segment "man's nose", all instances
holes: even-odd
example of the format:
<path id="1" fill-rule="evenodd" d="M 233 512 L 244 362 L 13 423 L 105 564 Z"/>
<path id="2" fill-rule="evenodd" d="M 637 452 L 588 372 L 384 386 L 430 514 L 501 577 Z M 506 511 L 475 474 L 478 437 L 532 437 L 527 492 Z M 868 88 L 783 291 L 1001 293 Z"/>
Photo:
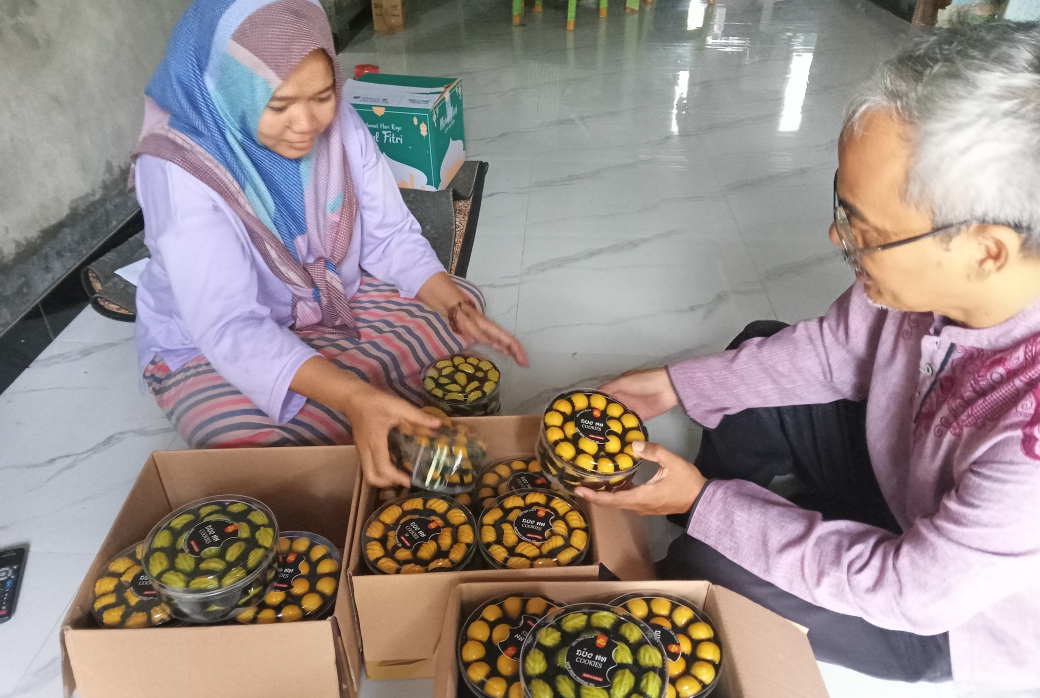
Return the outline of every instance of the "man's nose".
<path id="1" fill-rule="evenodd" d="M 829 229 L 829 237 L 833 244 L 840 248 L 844 248 L 837 230 L 836 224 L 832 223 Z"/>

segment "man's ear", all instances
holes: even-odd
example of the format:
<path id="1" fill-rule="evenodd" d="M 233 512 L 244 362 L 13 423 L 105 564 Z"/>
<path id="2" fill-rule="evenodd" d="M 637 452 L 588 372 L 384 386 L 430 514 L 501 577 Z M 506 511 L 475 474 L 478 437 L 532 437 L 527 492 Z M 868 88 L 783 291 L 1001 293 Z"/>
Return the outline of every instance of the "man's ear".
<path id="1" fill-rule="evenodd" d="M 1021 251 L 1021 235 L 1016 231 L 1006 226 L 986 224 L 974 224 L 969 232 L 976 246 L 976 253 L 974 263 L 978 274 L 983 277 L 987 277 L 1004 269 L 1010 261 L 1016 257 Z"/>

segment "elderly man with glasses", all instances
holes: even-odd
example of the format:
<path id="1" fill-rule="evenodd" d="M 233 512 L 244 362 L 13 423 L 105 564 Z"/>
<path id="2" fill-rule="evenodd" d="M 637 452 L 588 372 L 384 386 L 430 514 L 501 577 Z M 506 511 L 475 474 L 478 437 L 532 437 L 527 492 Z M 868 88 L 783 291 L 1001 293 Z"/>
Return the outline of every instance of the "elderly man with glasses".
<path id="1" fill-rule="evenodd" d="M 1040 686 L 1040 29 L 994 24 L 921 37 L 884 64 L 851 106 L 840 137 L 831 236 L 856 274 L 856 283 L 821 317 L 788 327 L 776 322 L 754 322 L 721 354 L 624 375 L 603 388 L 649 419 L 679 404 L 705 429 L 696 466 L 652 443 L 641 454 L 663 466 L 648 484 L 613 494 L 578 491 L 591 502 L 654 514 L 680 514 L 685 529 L 659 567 L 665 577 L 706 579 L 743 594 L 807 627 L 817 658 L 885 678 L 907 681 L 961 681 L 1019 688 Z M 779 496 L 779 483 L 799 485 Z"/>

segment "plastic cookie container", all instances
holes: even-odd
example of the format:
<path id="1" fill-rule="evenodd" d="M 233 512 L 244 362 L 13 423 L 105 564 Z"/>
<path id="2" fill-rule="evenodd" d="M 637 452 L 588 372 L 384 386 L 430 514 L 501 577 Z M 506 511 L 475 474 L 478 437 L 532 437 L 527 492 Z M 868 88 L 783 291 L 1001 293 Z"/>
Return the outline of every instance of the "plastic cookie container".
<path id="1" fill-rule="evenodd" d="M 617 597 L 611 605 L 621 607 L 648 625 L 662 643 L 665 653 L 670 685 L 668 695 L 680 698 L 702 698 L 712 692 L 718 683 L 723 652 L 716 628 L 707 616 L 688 600 L 676 596 L 646 592 L 636 592 Z"/>
<path id="2" fill-rule="evenodd" d="M 482 556 L 493 568 L 518 569 L 580 565 L 590 548 L 588 520 L 585 514 L 567 498 L 548 490 L 523 490 L 499 496 L 482 513 L 480 519 L 480 548 Z"/>
<path id="3" fill-rule="evenodd" d="M 497 366 L 487 358 L 473 353 L 460 353 L 426 366 L 423 373 L 423 397 L 426 404 L 438 408 L 452 417 L 465 417 L 494 415 L 499 413 L 501 406 L 499 383 L 501 375 Z"/>
<path id="4" fill-rule="evenodd" d="M 441 494 L 456 495 L 473 490 L 477 470 L 483 462 L 486 454 L 486 445 L 474 437 L 465 426 L 453 424 L 448 420 L 435 430 L 430 430 L 404 425 L 391 430 L 389 443 L 391 456 L 397 467 L 410 474 L 413 487 Z"/>
<path id="5" fill-rule="evenodd" d="M 174 618 L 197 623 L 211 623 L 225 620 L 233 616 L 239 608 L 255 604 L 274 572 L 278 526 L 273 514 L 267 506 L 253 498 L 235 495 L 222 495 L 192 502 L 175 510 L 155 526 L 144 542 L 143 569 Z"/>
<path id="6" fill-rule="evenodd" d="M 463 569 L 470 561 L 475 553 L 475 522 L 469 511 L 449 497 L 425 494 L 402 498 L 385 504 L 377 509 L 367 521 L 361 537 L 362 551 L 369 569 L 378 574 L 410 574 Z"/>
<path id="7" fill-rule="evenodd" d="M 521 680 L 527 698 L 665 698 L 668 685 L 663 646 L 649 627 L 623 608 L 593 603 L 578 603 L 549 611 L 528 635 L 521 652 L 520 671 Z"/>
<path id="8" fill-rule="evenodd" d="M 169 607 L 163 602 L 144 570 L 140 561 L 144 546 L 143 541 L 122 551 L 109 562 L 103 573 L 95 582 L 92 612 L 99 625 L 110 628 L 139 628 L 160 626 L 172 620 Z"/>
<path id="9" fill-rule="evenodd" d="M 575 390 L 561 394 L 549 404 L 544 412 L 537 448 L 537 455 L 544 469 L 560 484 L 569 490 L 581 486 L 589 489 L 611 491 L 622 488 L 631 480 L 642 460 L 635 456 L 631 443 L 647 440 L 647 431 L 640 418 L 626 406 L 602 392 L 593 390 Z"/>
<path id="10" fill-rule="evenodd" d="M 549 480 L 543 472 L 540 461 L 535 458 L 511 458 L 497 461 L 484 466 L 478 473 L 475 491 L 476 511 L 481 511 L 492 503 L 496 497 L 514 491 L 529 489 L 551 489 L 563 493 L 567 492 L 556 483 Z"/>
<path id="11" fill-rule="evenodd" d="M 522 696 L 523 690 L 519 680 L 519 654 L 529 632 L 547 612 L 561 605 L 557 602 L 539 595 L 520 594 L 499 597 L 489 600 L 477 608 L 461 628 L 457 644 L 457 655 L 460 673 L 470 690 L 479 698 L 500 698 Z"/>
<path id="12" fill-rule="evenodd" d="M 283 533 L 279 539 L 277 561 L 274 574 L 260 603 L 238 611 L 234 619 L 240 623 L 269 623 L 319 619 L 332 609 L 335 603 L 342 559 L 337 549 L 330 541 L 313 533 L 294 531 Z"/>

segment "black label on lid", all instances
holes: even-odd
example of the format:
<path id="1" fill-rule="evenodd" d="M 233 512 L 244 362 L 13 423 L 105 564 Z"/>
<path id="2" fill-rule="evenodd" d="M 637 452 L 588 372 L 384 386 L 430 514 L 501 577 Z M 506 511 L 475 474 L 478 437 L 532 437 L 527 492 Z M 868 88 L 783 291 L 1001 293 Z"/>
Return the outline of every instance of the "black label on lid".
<path id="1" fill-rule="evenodd" d="M 576 641 L 566 650 L 566 668 L 571 677 L 581 684 L 594 687 L 609 687 L 612 680 L 612 674 L 618 665 L 612 655 L 618 644 L 604 634 L 585 636 Z"/>
<path id="2" fill-rule="evenodd" d="M 509 633 L 507 637 L 496 645 L 503 656 L 513 659 L 518 659 L 520 650 L 530 631 L 540 618 L 529 615 L 523 615 L 517 624 L 510 627 Z"/>
<path id="3" fill-rule="evenodd" d="M 396 534 L 397 542 L 402 547 L 409 550 L 437 536 L 440 532 L 441 524 L 429 518 L 423 517 L 416 517 L 398 526 Z"/>
<path id="4" fill-rule="evenodd" d="M 579 435 L 596 442 L 605 442 L 608 435 L 607 417 L 604 411 L 599 409 L 590 407 L 575 414 L 574 419 L 575 426 Z"/>
<path id="5" fill-rule="evenodd" d="M 283 590 L 291 588 L 293 580 L 302 574 L 299 568 L 302 561 L 306 560 L 306 554 L 293 551 L 279 556 L 277 568 L 273 581 L 273 585 L 276 589 Z"/>
<path id="6" fill-rule="evenodd" d="M 525 489 L 545 488 L 549 484 L 547 479 L 539 473 L 523 472 L 512 475 L 509 479 L 507 485 L 507 491 L 513 491 Z"/>
<path id="7" fill-rule="evenodd" d="M 137 597 L 144 599 L 156 598 L 158 594 L 148 577 L 143 568 L 133 579 L 130 584 L 130 588 Z"/>
<path id="8" fill-rule="evenodd" d="M 676 635 L 672 630 L 656 624 L 649 625 L 653 630 L 656 637 L 663 645 L 668 659 L 673 662 L 682 656 L 682 651 L 681 646 Z"/>
<path id="9" fill-rule="evenodd" d="M 229 519 L 220 518 L 196 523 L 184 538 L 183 546 L 184 550 L 195 557 L 200 557 L 205 550 L 212 548 L 219 548 L 226 542 L 238 539 L 238 525 Z"/>
<path id="10" fill-rule="evenodd" d="M 523 510 L 514 521 L 514 529 L 519 538 L 530 543 L 541 543 L 546 541 L 552 532 L 552 528 L 556 515 L 554 511 L 544 507 L 536 506 Z"/>

